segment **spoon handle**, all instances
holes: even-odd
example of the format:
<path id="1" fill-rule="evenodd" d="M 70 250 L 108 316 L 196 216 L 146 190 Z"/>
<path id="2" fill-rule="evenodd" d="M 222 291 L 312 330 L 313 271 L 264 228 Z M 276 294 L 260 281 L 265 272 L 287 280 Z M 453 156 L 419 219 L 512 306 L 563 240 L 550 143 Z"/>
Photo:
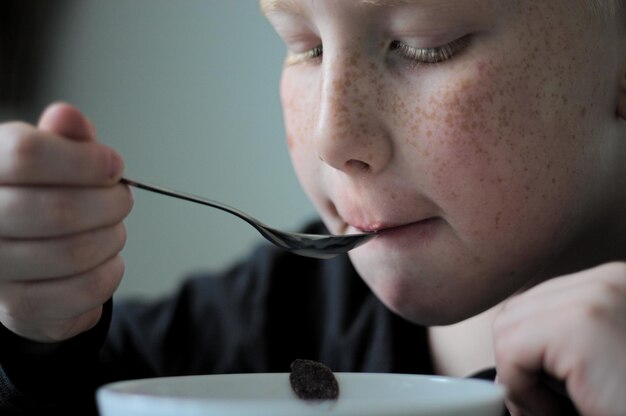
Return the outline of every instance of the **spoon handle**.
<path id="1" fill-rule="evenodd" d="M 154 185 L 142 182 L 123 177 L 119 182 L 141 189 L 188 201 L 208 206 L 219 209 L 237 216 L 247 222 L 254 226 L 256 220 L 251 218 L 249 215 L 233 207 L 223 203 L 187 193 L 176 191 L 159 186 Z"/>

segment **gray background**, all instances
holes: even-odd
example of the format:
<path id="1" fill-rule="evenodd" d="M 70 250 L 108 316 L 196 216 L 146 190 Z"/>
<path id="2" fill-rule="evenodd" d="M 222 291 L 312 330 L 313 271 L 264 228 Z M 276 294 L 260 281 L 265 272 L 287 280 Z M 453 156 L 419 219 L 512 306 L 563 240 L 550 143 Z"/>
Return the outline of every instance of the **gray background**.
<path id="1" fill-rule="evenodd" d="M 115 148 L 125 159 L 127 176 L 223 201 L 249 212 L 272 226 L 295 229 L 314 216 L 314 211 L 299 186 L 291 168 L 285 144 L 278 90 L 284 47 L 260 12 L 257 0 L 70 0 L 54 22 L 48 44 L 41 52 L 46 58 L 35 114 L 49 101 L 65 100 L 79 106 L 96 125 L 100 140 Z M 250 226 L 223 212 L 135 189 L 135 208 L 126 222 L 129 236 L 124 252 L 126 275 L 118 294 L 155 296 L 172 290 L 185 274 L 203 269 L 218 270 L 247 254 L 262 239 Z"/>

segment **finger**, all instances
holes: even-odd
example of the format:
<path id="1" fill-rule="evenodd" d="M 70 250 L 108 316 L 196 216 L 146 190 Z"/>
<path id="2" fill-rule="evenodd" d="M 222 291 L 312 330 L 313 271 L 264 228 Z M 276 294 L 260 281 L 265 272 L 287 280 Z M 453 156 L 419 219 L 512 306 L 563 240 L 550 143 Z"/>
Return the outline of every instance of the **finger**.
<path id="1" fill-rule="evenodd" d="M 4 283 L 0 292 L 0 298 L 6 315 L 11 317 L 9 324 L 15 326 L 19 332 L 28 332 L 27 327 L 35 323 L 41 328 L 54 327 L 55 322 L 74 319 L 87 312 L 104 304 L 113 294 L 119 285 L 124 271 L 124 264 L 121 256 L 117 255 L 85 273 L 68 277 L 38 281 Z"/>
<path id="2" fill-rule="evenodd" d="M 39 240 L 0 240 L 0 267 L 2 280 L 13 281 L 40 280 L 56 278 L 84 273 L 120 252 L 123 248 L 126 240 L 126 234 L 123 222 L 115 225 L 75 235 L 59 238 Z"/>
<path id="3" fill-rule="evenodd" d="M 19 322 L 13 319 L 9 316 L 2 316 L 2 323 L 12 332 L 24 338 L 34 341 L 44 343 L 55 343 L 67 340 L 92 328 L 100 321 L 102 314 L 103 306 L 99 305 L 91 310 L 87 311 L 80 315 L 71 319 L 55 320 L 45 323 L 45 326 L 34 326 L 30 325 L 26 322 Z"/>
<path id="4" fill-rule="evenodd" d="M 550 338 L 564 329 L 558 325 L 559 318 L 552 320 L 545 320 L 538 326 L 538 319 L 526 319 L 503 326 L 501 322 L 496 323 L 494 350 L 498 375 L 498 382 L 505 386 L 508 401 L 514 405 L 510 408 L 515 410 L 514 414 L 529 415 L 553 415 L 570 414 L 571 404 L 563 390 L 559 391 L 545 381 L 549 379 L 545 371 L 563 372 L 560 368 L 568 368 L 558 361 L 568 362 L 571 355 L 571 348 L 568 353 L 555 358 L 555 351 L 562 351 L 563 336 L 555 340 Z M 572 348 L 576 349 L 570 341 L 566 341 Z M 564 380 L 567 375 L 560 375 Z"/>
<path id="5" fill-rule="evenodd" d="M 524 296 L 547 295 L 557 295 L 567 289 L 572 288 L 579 288 L 583 285 L 592 286 L 595 281 L 592 277 L 599 275 L 612 275 L 620 273 L 620 267 L 619 263 L 607 263 L 588 269 L 567 275 L 560 276 L 546 281 L 531 288 L 523 293 Z M 622 267 L 622 272 L 623 274 L 623 265 Z"/>
<path id="6" fill-rule="evenodd" d="M 575 274 L 560 277 L 541 284 L 506 301 L 501 309 L 498 319 L 500 327 L 512 327 L 518 322 L 542 322 L 544 316 L 555 316 L 563 311 L 575 311 L 582 305 L 598 292 L 598 285 L 598 279 L 590 279 L 587 271 Z"/>
<path id="7" fill-rule="evenodd" d="M 53 133 L 39 130 L 25 123 L 13 122 L 0 125 L 0 184 L 37 184 L 96 185 L 102 186 L 117 183 L 122 175 L 123 169 L 123 161 L 117 153 L 108 147 L 93 141 L 88 142 L 71 140 Z"/>
<path id="8" fill-rule="evenodd" d="M 51 132 L 57 135 L 72 139 L 78 141 L 95 141 L 96 139 L 94 132 L 90 123 L 82 113 L 74 107 L 66 103 L 54 103 L 46 108 L 42 114 L 38 123 L 38 127 L 42 130 Z"/>
<path id="9" fill-rule="evenodd" d="M 547 316 L 553 320 L 559 316 L 563 317 L 562 323 L 570 323 L 576 321 L 580 324 L 590 322 L 594 326 L 599 325 L 598 319 L 609 319 L 612 315 L 610 311 L 614 304 L 620 305 L 626 293 L 626 281 L 622 275 L 624 273 L 623 266 L 617 263 L 610 263 L 579 273 L 562 277 L 540 285 L 547 287 L 527 292 L 512 298 L 505 303 L 496 321 L 496 333 L 499 328 L 516 330 L 516 325 L 526 322 L 544 324 Z"/>
<path id="10" fill-rule="evenodd" d="M 617 316 L 624 316 L 623 298 L 611 306 L 591 303 L 579 305 L 575 302 L 553 310 L 545 308 L 544 313 L 529 314 L 524 318 L 509 319 L 511 314 L 504 314 L 504 320 L 498 317 L 494 326 L 494 349 L 499 377 L 506 386 L 510 399 L 528 411 L 533 409 L 533 403 L 538 403 L 537 407 L 548 401 L 534 386 L 540 382 L 543 390 L 552 394 L 550 407 L 572 410 L 572 402 L 579 406 L 582 414 L 605 414 L 597 410 L 616 402 L 616 398 L 624 397 L 616 383 L 606 382 L 607 374 L 625 374 L 619 360 L 610 358 L 623 356 L 624 336 L 624 325 L 620 330 Z M 552 374 L 556 379 L 566 381 L 566 385 L 546 382 L 545 373 Z M 529 305 L 528 310 L 540 310 L 539 306 Z M 597 357 L 607 357 L 598 362 Z"/>
<path id="11" fill-rule="evenodd" d="M 93 328 L 100 320 L 102 315 L 103 305 L 99 305 L 94 308 L 85 312 L 78 317 L 66 320 L 61 320 L 51 323 L 47 330 L 43 331 L 38 339 L 31 337 L 31 339 L 42 342 L 59 342 L 67 340 Z"/>
<path id="12" fill-rule="evenodd" d="M 544 415 L 557 416 L 571 416 L 577 414 L 572 412 L 573 408 L 570 402 L 539 384 L 534 387 L 528 389 L 522 399 L 518 399 L 507 393 L 506 406 L 513 415 L 535 415 L 540 416 Z"/>
<path id="13" fill-rule="evenodd" d="M 536 308 L 527 308 L 530 312 L 521 319 L 516 316 L 511 317 L 512 313 L 503 313 L 496 317 L 493 327 L 494 339 L 494 351 L 498 372 L 498 379 L 509 388 L 515 390 L 523 390 L 536 383 L 538 375 L 544 370 L 549 346 L 556 347 L 549 342 L 555 334 L 568 329 L 564 326 L 569 320 L 559 323 L 559 319 L 562 315 L 562 311 L 555 311 L 550 319 L 545 319 L 541 312 L 536 311 Z"/>
<path id="14" fill-rule="evenodd" d="M 18 188 L 10 187 L 0 187 L 0 233 L 5 238 L 25 239 L 59 237 L 82 233 L 86 231 L 109 226 L 119 223 L 128 215 L 133 206 L 132 194 L 127 186 L 121 184 L 113 187 L 103 188 L 51 188 L 29 187 Z"/>
<path id="15" fill-rule="evenodd" d="M 573 409 L 571 402 L 561 398 L 564 394 L 554 394 L 555 389 L 548 388 L 542 377 L 543 371 L 554 375 L 557 379 L 566 381 L 567 392 L 582 414 L 611 414 L 598 409 L 610 409 L 623 395 L 611 388 L 619 383 L 604 382 L 609 374 L 619 374 L 620 361 L 610 357 L 623 357 L 624 331 L 619 329 L 624 316 L 625 271 L 623 263 L 611 263 L 586 271 L 554 280 L 521 295 L 507 304 L 494 323 L 494 350 L 500 378 L 507 388 L 509 399 L 519 410 L 518 414 L 558 414 L 556 409 Z M 586 336 L 574 336 L 582 333 Z"/>
<path id="16" fill-rule="evenodd" d="M 512 415 L 531 415 L 569 416 L 578 415 L 579 413 L 569 398 L 559 394 L 543 384 L 539 379 L 536 384 L 525 391 L 523 397 L 517 397 L 513 394 L 507 391 L 507 396 L 505 400 L 506 406 Z"/>

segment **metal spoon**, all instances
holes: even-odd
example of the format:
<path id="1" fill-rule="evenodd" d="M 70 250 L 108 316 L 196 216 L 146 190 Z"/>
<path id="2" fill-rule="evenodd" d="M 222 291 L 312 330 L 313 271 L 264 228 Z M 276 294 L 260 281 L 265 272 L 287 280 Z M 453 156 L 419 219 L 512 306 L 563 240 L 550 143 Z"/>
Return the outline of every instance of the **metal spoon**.
<path id="1" fill-rule="evenodd" d="M 294 233 L 282 231 L 269 227 L 261 222 L 238 209 L 219 202 L 149 184 L 126 178 L 121 178 L 122 183 L 142 189 L 189 201 L 213 207 L 235 215 L 251 225 L 264 237 L 276 246 L 303 256 L 323 259 L 327 259 L 346 252 L 366 242 L 375 236 L 376 232 L 359 234 L 339 235 L 325 235 Z"/>

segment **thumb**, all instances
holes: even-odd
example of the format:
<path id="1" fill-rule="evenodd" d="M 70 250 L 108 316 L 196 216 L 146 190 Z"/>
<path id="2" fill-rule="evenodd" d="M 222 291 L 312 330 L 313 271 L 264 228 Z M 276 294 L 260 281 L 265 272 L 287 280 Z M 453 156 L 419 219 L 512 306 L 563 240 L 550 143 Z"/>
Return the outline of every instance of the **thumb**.
<path id="1" fill-rule="evenodd" d="M 76 108 L 66 103 L 54 103 L 46 108 L 39 119 L 38 126 L 41 130 L 47 131 L 55 134 L 61 136 L 78 141 L 96 141 L 95 129 L 89 120 Z"/>

